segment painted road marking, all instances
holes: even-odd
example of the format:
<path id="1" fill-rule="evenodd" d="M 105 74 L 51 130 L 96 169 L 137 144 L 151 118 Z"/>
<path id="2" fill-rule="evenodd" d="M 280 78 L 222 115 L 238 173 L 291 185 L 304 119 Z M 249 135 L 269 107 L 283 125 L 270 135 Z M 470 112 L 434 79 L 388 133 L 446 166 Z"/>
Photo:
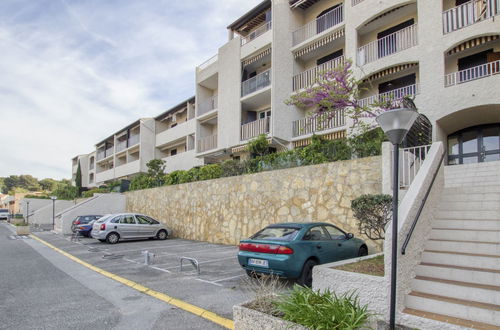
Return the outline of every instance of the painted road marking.
<path id="1" fill-rule="evenodd" d="M 49 247 L 76 262 L 100 274 L 117 281 L 138 291 L 148 295 L 196 315 L 229 329 L 234 329 L 234 324 L 233 320 L 227 319 L 220 316 L 215 313 L 209 311 L 176 298 L 171 297 L 161 292 L 155 291 L 140 284 L 117 275 L 102 269 L 84 261 L 64 251 L 45 241 L 33 234 L 30 234 L 32 238 Z"/>

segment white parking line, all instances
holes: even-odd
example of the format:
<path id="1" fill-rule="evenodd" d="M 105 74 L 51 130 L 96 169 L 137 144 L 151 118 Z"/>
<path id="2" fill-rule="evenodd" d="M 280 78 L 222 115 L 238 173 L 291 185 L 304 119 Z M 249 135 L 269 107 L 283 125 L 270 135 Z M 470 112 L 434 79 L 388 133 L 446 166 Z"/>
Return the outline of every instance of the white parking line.
<path id="1" fill-rule="evenodd" d="M 225 260 L 232 259 L 235 257 L 233 256 L 234 257 L 229 257 L 217 259 L 214 259 L 200 262 L 197 264 L 203 264 L 213 262 Z M 163 269 L 173 269 L 181 267 L 179 266 L 174 266 L 165 268 Z M 160 264 L 155 265 L 158 266 L 162 264 Z"/>
<path id="2" fill-rule="evenodd" d="M 208 281 L 201 279 L 197 278 L 196 280 L 202 282 L 210 284 L 221 287 L 223 287 L 223 285 L 209 281 Z"/>
<path id="3" fill-rule="evenodd" d="M 149 267 L 154 269 L 157 270 L 168 273 L 172 273 L 172 272 L 166 269 L 161 268 L 153 266 L 149 266 Z"/>
<path id="4" fill-rule="evenodd" d="M 217 280 L 212 281 L 212 283 L 216 283 L 232 279 L 237 278 L 238 278 L 244 275 L 245 274 L 241 274 L 239 275 L 230 277 Z"/>
<path id="5" fill-rule="evenodd" d="M 131 252 L 140 252 L 146 250 L 160 249 L 164 249 L 174 247 L 188 246 L 189 245 L 191 246 L 196 245 L 209 244 L 211 243 L 201 242 L 199 243 L 195 243 L 183 244 L 177 245 L 171 244 L 167 246 L 155 247 L 157 246 L 147 246 L 139 249 L 121 250 L 116 250 L 112 249 L 111 251 L 108 247 L 108 250 L 110 250 L 110 252 L 122 253 Z"/>

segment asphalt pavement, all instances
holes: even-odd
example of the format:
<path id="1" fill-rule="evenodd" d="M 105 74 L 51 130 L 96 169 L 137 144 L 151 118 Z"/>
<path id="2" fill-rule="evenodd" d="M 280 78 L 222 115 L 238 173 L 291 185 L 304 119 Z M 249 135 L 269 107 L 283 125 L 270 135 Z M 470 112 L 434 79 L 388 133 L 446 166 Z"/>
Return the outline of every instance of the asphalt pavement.
<path id="1" fill-rule="evenodd" d="M 16 236 L 12 227 L 5 223 L 0 223 L 0 329 L 209 329 L 221 329 L 221 327 L 207 320 L 151 297 L 97 273 L 73 261 L 31 238 Z M 56 234 L 44 234 L 49 237 Z"/>

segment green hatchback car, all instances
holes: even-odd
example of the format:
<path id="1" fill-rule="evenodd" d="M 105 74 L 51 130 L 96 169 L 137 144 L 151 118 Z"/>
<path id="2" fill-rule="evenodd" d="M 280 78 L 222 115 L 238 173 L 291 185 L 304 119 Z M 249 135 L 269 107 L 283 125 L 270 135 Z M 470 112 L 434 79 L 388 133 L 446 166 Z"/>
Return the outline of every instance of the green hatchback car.
<path id="1" fill-rule="evenodd" d="M 316 265 L 367 255 L 368 249 L 364 241 L 354 236 L 329 223 L 319 223 L 284 223 L 271 225 L 261 230 L 248 239 L 240 241 L 238 258 L 239 263 L 246 271 L 249 276 L 263 274 L 273 274 L 287 278 L 296 279 L 299 284 L 307 286 L 312 286 L 312 268 Z"/>

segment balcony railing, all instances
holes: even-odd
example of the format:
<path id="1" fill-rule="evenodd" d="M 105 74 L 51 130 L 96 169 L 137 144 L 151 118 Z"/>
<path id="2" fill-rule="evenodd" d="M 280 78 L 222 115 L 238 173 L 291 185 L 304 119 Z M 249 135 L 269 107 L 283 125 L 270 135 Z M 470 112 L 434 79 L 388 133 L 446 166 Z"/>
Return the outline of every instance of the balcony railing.
<path id="1" fill-rule="evenodd" d="M 134 135 L 131 135 L 128 140 L 128 147 L 131 147 L 139 143 L 140 139 L 140 135 L 138 134 Z"/>
<path id="2" fill-rule="evenodd" d="M 341 56 L 334 59 L 312 68 L 298 74 L 293 77 L 293 91 L 296 91 L 305 88 L 314 84 L 322 73 L 326 72 L 325 71 L 333 69 L 343 64 L 344 62 L 344 56 Z"/>
<path id="3" fill-rule="evenodd" d="M 326 130 L 344 126 L 345 124 L 345 116 L 343 110 L 338 110 L 333 113 L 327 113 L 311 117 L 307 117 L 297 120 L 292 123 L 293 135 L 295 137 L 309 134 Z"/>
<path id="4" fill-rule="evenodd" d="M 217 62 L 218 58 L 218 54 L 216 54 L 201 64 L 197 67 L 197 71 L 198 71 L 202 70 L 206 68 L 212 64 L 216 62 Z"/>
<path id="5" fill-rule="evenodd" d="M 271 69 L 268 69 L 268 70 L 261 73 L 247 80 L 242 83 L 242 97 L 257 91 L 266 87 L 270 85 L 271 83 Z"/>
<path id="6" fill-rule="evenodd" d="M 114 147 L 113 146 L 105 150 L 105 157 L 109 157 L 109 156 L 113 155 L 114 151 Z"/>
<path id="7" fill-rule="evenodd" d="M 375 95 L 365 98 L 359 100 L 358 103 L 361 107 L 366 107 L 379 102 L 390 101 L 397 101 L 401 100 L 405 96 L 417 95 L 419 92 L 419 88 L 418 84 L 413 84 L 396 89 L 383 93 Z"/>
<path id="8" fill-rule="evenodd" d="M 96 159 L 99 160 L 104 159 L 105 157 L 105 151 L 103 150 L 99 150 L 98 152 L 97 150 Z"/>
<path id="9" fill-rule="evenodd" d="M 217 108 L 217 95 L 215 95 L 206 100 L 201 102 L 200 103 L 198 107 L 198 116 L 206 113 Z"/>
<path id="10" fill-rule="evenodd" d="M 271 30 L 272 26 L 272 22 L 270 21 L 252 31 L 246 36 L 241 38 L 241 44 L 242 46 L 257 38 L 258 37 L 268 31 Z"/>
<path id="11" fill-rule="evenodd" d="M 473 0 L 443 12 L 443 30 L 444 34 L 452 32 L 473 24 L 487 19 L 500 14 L 500 0 Z"/>
<path id="12" fill-rule="evenodd" d="M 125 149 L 127 149 L 127 140 L 122 140 L 124 141 L 118 141 L 116 145 L 116 152 L 119 152 Z"/>
<path id="13" fill-rule="evenodd" d="M 378 39 L 363 46 L 358 49 L 358 65 L 363 65 L 372 62 L 376 60 L 412 47 L 418 44 L 417 35 L 417 24 L 413 25 L 388 35 L 388 36 Z"/>
<path id="14" fill-rule="evenodd" d="M 352 0 L 352 6 L 355 6 L 364 1 L 365 0 Z"/>
<path id="15" fill-rule="evenodd" d="M 467 69 L 452 73 L 445 76 L 445 87 L 447 87 L 462 83 L 486 77 L 496 74 L 500 74 L 500 60 L 491 62 L 477 66 Z"/>
<path id="16" fill-rule="evenodd" d="M 312 37 L 337 25 L 343 22 L 343 6 L 342 4 L 337 7 L 329 12 L 319 17 L 315 20 L 308 23 L 300 28 L 296 30 L 292 33 L 293 47 Z"/>
<path id="17" fill-rule="evenodd" d="M 267 117 L 262 119 L 258 119 L 252 122 L 241 125 L 241 140 L 243 141 L 257 136 L 261 134 L 265 134 L 269 133 L 270 125 L 270 117 Z"/>
<path id="18" fill-rule="evenodd" d="M 399 177 L 399 181 L 400 189 L 408 189 L 416 176 L 424 161 L 430 149 L 431 145 L 421 145 L 423 146 L 412 147 L 400 149 L 400 158 Z"/>
<path id="19" fill-rule="evenodd" d="M 198 139 L 197 144 L 197 152 L 203 152 L 208 150 L 215 149 L 217 146 L 217 133 L 213 135 L 209 136 Z"/>

